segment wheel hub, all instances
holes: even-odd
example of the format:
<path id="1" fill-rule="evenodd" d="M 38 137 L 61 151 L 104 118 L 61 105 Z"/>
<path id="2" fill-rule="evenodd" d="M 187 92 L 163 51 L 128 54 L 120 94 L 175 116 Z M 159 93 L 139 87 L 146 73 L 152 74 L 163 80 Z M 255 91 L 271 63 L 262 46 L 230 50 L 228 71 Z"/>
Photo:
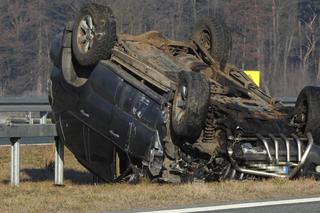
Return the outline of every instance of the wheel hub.
<path id="1" fill-rule="evenodd" d="M 81 19 L 78 29 L 77 36 L 77 43 L 80 51 L 81 51 L 84 53 L 86 53 L 92 48 L 94 40 L 95 34 L 95 27 L 93 22 L 93 18 L 89 15 L 88 15 Z"/>
<path id="2" fill-rule="evenodd" d="M 210 35 L 207 31 L 203 31 L 202 33 L 201 31 L 200 38 L 200 43 L 202 47 L 203 47 L 208 51 L 210 51 L 212 46 L 211 42 Z"/>
<path id="3" fill-rule="evenodd" d="M 188 93 L 187 88 L 186 86 L 182 86 L 178 96 L 176 102 L 177 119 L 175 119 L 179 122 L 181 122 L 181 121 L 185 115 L 186 114 L 185 110 L 186 110 L 187 95 Z"/>

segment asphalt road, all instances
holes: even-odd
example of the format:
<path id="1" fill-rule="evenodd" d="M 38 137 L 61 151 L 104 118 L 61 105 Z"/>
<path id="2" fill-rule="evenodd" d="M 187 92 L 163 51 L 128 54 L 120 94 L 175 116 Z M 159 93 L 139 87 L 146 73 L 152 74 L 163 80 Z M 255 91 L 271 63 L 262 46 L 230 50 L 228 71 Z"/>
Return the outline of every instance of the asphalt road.
<path id="1" fill-rule="evenodd" d="M 210 212 L 221 213 L 270 213 L 319 213 L 320 211 L 320 202 L 317 202 L 313 203 L 309 203 L 284 205 L 272 206 L 263 207 L 249 208 L 240 209 L 228 210 L 216 211 L 212 211 Z"/>
<path id="2" fill-rule="evenodd" d="M 187 208 L 182 208 L 162 210 L 135 211 L 138 213 L 190 213 L 203 213 L 207 212 L 222 213 L 274 213 L 320 213 L 320 197 L 314 197 L 312 198 L 304 198 L 283 200 L 265 201 L 246 202 L 242 203 L 219 204 L 210 206 L 193 207 Z"/>

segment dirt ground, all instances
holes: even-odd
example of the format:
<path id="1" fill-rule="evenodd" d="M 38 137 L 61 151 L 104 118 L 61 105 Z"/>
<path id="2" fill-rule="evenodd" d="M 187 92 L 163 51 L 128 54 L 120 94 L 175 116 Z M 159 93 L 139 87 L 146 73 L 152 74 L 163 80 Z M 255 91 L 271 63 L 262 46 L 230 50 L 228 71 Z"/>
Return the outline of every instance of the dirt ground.
<path id="1" fill-rule="evenodd" d="M 10 175 L 10 147 L 0 147 L 0 212 L 103 212 L 123 210 L 151 208 L 155 207 L 160 208 L 166 208 L 176 206 L 188 206 L 226 201 L 231 201 L 265 199 L 271 199 L 285 197 L 294 197 L 308 195 L 320 195 L 320 183 L 313 180 L 307 179 L 292 181 L 277 179 L 265 181 L 233 181 L 217 183 L 199 184 L 186 184 L 176 185 L 164 184 L 162 185 L 145 182 L 135 185 L 130 185 L 125 183 L 113 184 L 106 184 L 92 185 L 92 175 L 79 165 L 70 152 L 66 150 L 65 163 L 65 187 L 58 187 L 53 185 L 54 173 L 53 168 L 45 168 L 47 159 L 53 154 L 53 146 L 25 146 L 20 147 L 21 153 L 21 182 L 19 187 L 14 187 L 9 185 Z"/>

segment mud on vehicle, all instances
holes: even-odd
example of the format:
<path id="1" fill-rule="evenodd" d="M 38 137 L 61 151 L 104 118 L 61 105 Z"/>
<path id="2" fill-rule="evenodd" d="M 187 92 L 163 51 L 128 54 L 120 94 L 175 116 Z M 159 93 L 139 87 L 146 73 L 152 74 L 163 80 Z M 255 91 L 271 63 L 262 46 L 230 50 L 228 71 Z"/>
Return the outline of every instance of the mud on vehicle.
<path id="1" fill-rule="evenodd" d="M 59 136 L 83 166 L 103 180 L 108 182 L 126 180 L 136 182 L 142 175 L 154 181 L 176 182 L 205 181 L 259 177 L 265 178 L 272 177 L 294 178 L 301 176 L 318 177 L 320 172 L 319 137 L 320 104 L 319 99 L 320 91 L 319 87 L 305 87 L 298 98 L 295 109 L 288 108 L 261 91 L 243 71 L 227 63 L 230 56 L 232 41 L 230 31 L 222 21 L 209 17 L 201 20 L 196 24 L 192 40 L 183 42 L 171 40 L 156 31 L 147 32 L 141 35 L 129 35 L 117 33 L 115 19 L 109 7 L 89 3 L 81 9 L 76 20 L 67 24 L 62 36 L 56 39 L 51 50 L 51 56 L 54 66 L 51 75 L 52 86 L 49 94 Z"/>

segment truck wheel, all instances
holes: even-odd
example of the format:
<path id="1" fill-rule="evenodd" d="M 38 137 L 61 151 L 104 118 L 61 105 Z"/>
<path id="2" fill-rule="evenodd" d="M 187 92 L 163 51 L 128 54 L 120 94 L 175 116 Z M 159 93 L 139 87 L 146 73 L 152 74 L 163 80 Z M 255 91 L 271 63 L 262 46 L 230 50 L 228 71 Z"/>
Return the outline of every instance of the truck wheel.
<path id="1" fill-rule="evenodd" d="M 184 71 L 179 74 L 179 84 L 174 97 L 172 112 L 172 126 L 174 133 L 178 136 L 191 140 L 190 142 L 195 141 L 199 137 L 204 126 L 209 105 L 209 84 L 205 77 L 199 73 L 191 72 L 186 72 Z"/>
<path id="2" fill-rule="evenodd" d="M 112 11 L 109 7 L 91 3 L 83 7 L 82 7 L 73 27 L 72 40 L 72 48 L 73 54 L 78 63 L 83 66 L 89 66 L 97 64 L 99 60 L 106 59 L 110 58 L 112 49 L 117 37 L 116 32 L 116 23 Z"/>
<path id="3" fill-rule="evenodd" d="M 201 20 L 195 25 L 195 29 L 193 35 L 193 39 L 197 44 L 202 46 L 215 60 L 220 63 L 221 70 L 224 70 L 226 64 L 230 57 L 232 46 L 232 37 L 230 31 L 224 22 L 216 19 L 212 17 L 206 17 Z"/>
<path id="4" fill-rule="evenodd" d="M 320 87 L 308 86 L 307 85 L 300 93 L 297 99 L 294 111 L 294 123 L 299 125 L 298 126 L 298 130 L 303 133 L 311 132 L 315 143 L 319 145 L 320 145 Z"/>

